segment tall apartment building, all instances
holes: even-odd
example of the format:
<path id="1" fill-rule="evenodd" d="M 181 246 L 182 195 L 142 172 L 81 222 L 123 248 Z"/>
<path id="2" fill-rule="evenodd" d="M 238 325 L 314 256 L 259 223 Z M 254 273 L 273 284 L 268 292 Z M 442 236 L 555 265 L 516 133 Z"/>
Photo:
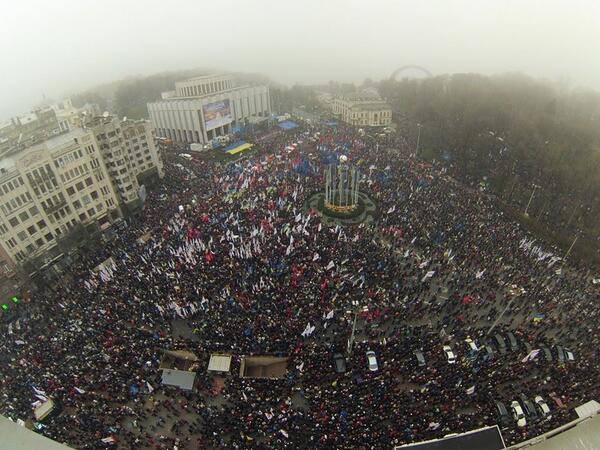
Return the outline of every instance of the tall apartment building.
<path id="1" fill-rule="evenodd" d="M 0 160 L 0 244 L 3 248 L 4 261 L 0 261 L 0 266 L 8 266 L 12 268 L 28 259 L 37 257 L 56 247 L 58 239 L 79 223 L 86 225 L 95 221 L 102 229 L 110 226 L 110 221 L 120 216 L 118 195 L 111 182 L 110 176 L 92 132 L 79 129 L 49 139 L 11 156 Z"/>
<path id="2" fill-rule="evenodd" d="M 115 219 L 139 206 L 140 186 L 147 184 L 163 176 L 163 165 L 155 145 L 150 122 L 144 121 L 120 121 L 110 117 L 98 117 L 86 124 L 86 128 L 81 128 L 53 137 L 35 145 L 0 159 L 0 273 L 25 262 L 41 256 L 47 259 L 57 254 L 57 240 L 65 236 L 78 224 L 88 225 L 97 224 L 100 229 L 107 229 Z"/>
<path id="3" fill-rule="evenodd" d="M 139 121 L 127 120 L 121 121 L 109 116 L 101 116 L 87 122 L 86 127 L 93 130 L 103 158 L 107 166 L 108 170 L 121 202 L 128 206 L 139 200 L 140 187 L 154 178 L 162 178 L 164 174 L 164 168 L 154 141 L 151 124 L 147 121 Z"/>
<path id="4" fill-rule="evenodd" d="M 231 133 L 237 125 L 243 125 L 247 121 L 258 120 L 269 117 L 271 113 L 271 104 L 268 86 L 237 86 L 232 75 L 218 74 L 193 78 L 175 83 L 175 90 L 163 93 L 161 100 L 147 104 L 150 118 L 156 130 L 157 136 L 170 139 L 181 143 L 208 143 L 216 137 Z"/>

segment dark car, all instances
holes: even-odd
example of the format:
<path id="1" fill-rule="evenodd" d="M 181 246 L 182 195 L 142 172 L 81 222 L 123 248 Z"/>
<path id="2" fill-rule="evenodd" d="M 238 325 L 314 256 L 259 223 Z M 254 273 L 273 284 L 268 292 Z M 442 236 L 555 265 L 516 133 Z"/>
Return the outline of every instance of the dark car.
<path id="1" fill-rule="evenodd" d="M 511 416 L 503 403 L 499 401 L 495 401 L 495 404 L 497 412 L 498 421 L 501 426 L 501 427 L 505 427 L 509 426 L 512 422 L 512 420 Z"/>
<path id="2" fill-rule="evenodd" d="M 494 337 L 494 341 L 497 347 L 500 354 L 505 354 L 507 353 L 506 344 L 503 338 L 500 334 L 495 334 Z"/>
<path id="3" fill-rule="evenodd" d="M 494 359 L 495 354 L 493 346 L 488 342 L 483 347 L 483 351 L 481 351 L 483 361 L 489 361 Z"/>
<path id="4" fill-rule="evenodd" d="M 419 350 L 417 350 L 413 352 L 417 361 L 417 363 L 419 367 L 423 367 L 427 364 L 426 363 L 423 353 Z"/>
<path id="5" fill-rule="evenodd" d="M 561 364 L 567 362 L 574 361 L 574 355 L 572 351 L 567 348 L 560 345 L 556 345 L 556 350 L 558 362 Z"/>
<path id="6" fill-rule="evenodd" d="M 519 397 L 520 397 L 520 401 L 523 407 L 523 409 L 528 419 L 531 421 L 537 420 L 538 416 L 538 414 L 533 402 L 530 401 L 525 394 L 521 393 Z"/>
<path id="7" fill-rule="evenodd" d="M 334 364 L 334 368 L 336 373 L 345 373 L 346 371 L 346 363 L 345 359 L 343 355 L 339 353 L 337 353 L 333 355 Z"/>
<path id="8" fill-rule="evenodd" d="M 511 350 L 512 351 L 514 352 L 518 350 L 518 342 L 516 338 L 512 332 L 508 332 L 507 335 L 508 342 Z"/>
<path id="9" fill-rule="evenodd" d="M 540 345 L 539 347 L 546 361 L 552 361 L 553 359 L 552 354 L 549 348 L 545 345 Z"/>
<path id="10" fill-rule="evenodd" d="M 559 363 L 560 364 L 564 363 L 565 359 L 563 348 L 562 346 L 558 345 L 555 347 L 556 349 L 557 358 Z"/>

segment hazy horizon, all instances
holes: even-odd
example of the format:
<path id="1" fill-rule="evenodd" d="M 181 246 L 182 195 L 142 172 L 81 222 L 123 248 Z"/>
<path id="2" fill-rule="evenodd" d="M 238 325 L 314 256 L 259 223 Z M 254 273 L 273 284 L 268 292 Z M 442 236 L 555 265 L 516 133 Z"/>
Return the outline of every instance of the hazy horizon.
<path id="1" fill-rule="evenodd" d="M 3 31 L 1 46 L 5 69 L 0 87 L 0 120 L 26 112 L 45 97 L 55 99 L 124 78 L 198 67 L 229 71 L 258 72 L 286 85 L 325 83 L 330 80 L 360 83 L 366 78 L 377 80 L 387 77 L 399 66 L 420 65 L 434 74 L 471 72 L 486 74 L 518 72 L 575 86 L 600 90 L 600 3 L 589 1 L 500 1 L 488 2 L 432 0 L 426 3 L 385 0 L 366 2 L 334 0 L 326 2 L 309 0 L 292 4 L 279 1 L 240 1 L 216 2 L 206 1 L 140 2 L 108 0 L 98 3 L 64 0 L 52 3 L 28 0 L 4 6 L 0 26 Z"/>

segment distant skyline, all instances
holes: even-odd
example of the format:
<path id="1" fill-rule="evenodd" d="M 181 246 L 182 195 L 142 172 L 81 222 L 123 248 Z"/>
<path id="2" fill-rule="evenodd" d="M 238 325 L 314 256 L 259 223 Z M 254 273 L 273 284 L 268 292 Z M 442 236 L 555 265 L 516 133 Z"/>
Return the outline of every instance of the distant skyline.
<path id="1" fill-rule="evenodd" d="M 533 77 L 565 82 L 572 86 L 600 89 L 600 2 L 589 0 L 493 0 L 483 1 L 452 0 L 406 1 L 308 0 L 292 2 L 266 0 L 196 1 L 189 0 L 159 1 L 105 0 L 98 2 L 77 0 L 25 0 L 4 4 L 0 18 L 0 49 L 3 71 L 0 87 L 0 121 L 28 111 L 45 96 L 56 99 L 105 83 L 132 76 L 199 67 L 236 71 L 263 73 L 275 81 L 289 85 L 323 83 L 332 80 L 360 83 L 366 78 L 377 80 L 389 76 L 396 67 L 411 64 L 423 66 L 434 74 L 472 72 L 485 74 L 521 72 Z"/>

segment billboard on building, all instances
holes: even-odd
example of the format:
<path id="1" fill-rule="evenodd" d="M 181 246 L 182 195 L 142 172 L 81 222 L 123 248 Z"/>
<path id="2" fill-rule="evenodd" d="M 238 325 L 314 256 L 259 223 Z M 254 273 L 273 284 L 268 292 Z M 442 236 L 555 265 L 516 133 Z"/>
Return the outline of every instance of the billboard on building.
<path id="1" fill-rule="evenodd" d="M 229 99 L 202 105 L 206 131 L 212 129 L 231 123 L 232 119 L 230 103 Z"/>

